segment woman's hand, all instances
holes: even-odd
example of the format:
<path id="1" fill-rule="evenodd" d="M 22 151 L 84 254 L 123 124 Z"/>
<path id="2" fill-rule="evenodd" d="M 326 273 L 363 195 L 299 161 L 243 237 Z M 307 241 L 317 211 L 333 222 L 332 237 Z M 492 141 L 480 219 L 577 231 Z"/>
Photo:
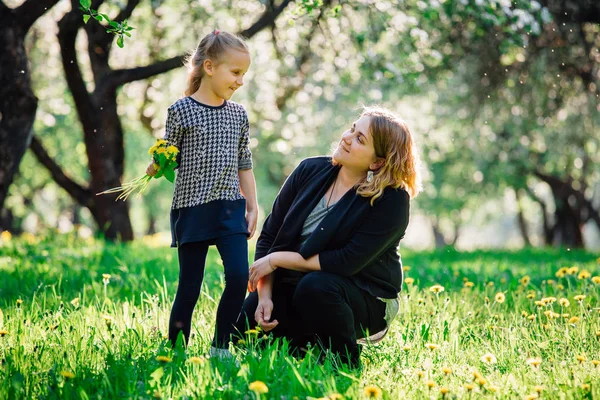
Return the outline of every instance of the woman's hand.
<path id="1" fill-rule="evenodd" d="M 261 327 L 265 332 L 267 332 L 275 328 L 278 324 L 277 320 L 270 321 L 273 308 L 273 304 L 272 300 L 268 298 L 260 299 L 259 300 L 256 311 L 254 316 L 256 321 Z"/>
<path id="2" fill-rule="evenodd" d="M 249 272 L 249 281 L 248 286 L 250 293 L 256 290 L 259 280 L 263 277 L 273 272 L 277 267 L 271 263 L 271 254 L 268 255 L 257 260 L 251 265 Z"/>

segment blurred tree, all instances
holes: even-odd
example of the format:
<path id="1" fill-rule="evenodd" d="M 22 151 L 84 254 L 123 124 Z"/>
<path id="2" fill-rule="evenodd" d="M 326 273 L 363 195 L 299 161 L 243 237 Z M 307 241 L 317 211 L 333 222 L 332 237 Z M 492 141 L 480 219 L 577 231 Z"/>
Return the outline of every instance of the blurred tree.
<path id="1" fill-rule="evenodd" d="M 30 73 L 27 56 L 24 45 L 26 35 L 35 21 L 60 0 L 29 0 L 14 8 L 9 8 L 4 1 L 0 1 L 0 140 L 2 144 L 0 148 L 0 211 L 3 210 L 4 202 L 22 157 L 30 143 L 37 106 L 37 100 L 31 88 Z M 11 224 L 12 220 L 10 213 L 2 212 L 8 219 L 0 218 L 0 222 Z M 2 224 L 0 228 L 6 228 L 6 224 Z"/>

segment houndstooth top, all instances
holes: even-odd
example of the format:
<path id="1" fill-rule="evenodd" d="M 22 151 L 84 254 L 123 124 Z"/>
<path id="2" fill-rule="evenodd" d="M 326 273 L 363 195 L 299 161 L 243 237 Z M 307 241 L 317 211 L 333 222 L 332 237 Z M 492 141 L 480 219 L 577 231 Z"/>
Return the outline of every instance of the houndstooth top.
<path id="1" fill-rule="evenodd" d="M 220 106 L 211 106 L 200 103 L 189 96 L 179 100 L 169 107 L 166 125 L 165 140 L 179 148 L 180 152 L 179 165 L 175 183 L 172 209 L 191 207 L 217 200 L 237 200 L 244 199 L 240 191 L 238 170 L 252 169 L 251 152 L 249 146 L 249 124 L 247 114 L 242 105 L 227 100 Z"/>

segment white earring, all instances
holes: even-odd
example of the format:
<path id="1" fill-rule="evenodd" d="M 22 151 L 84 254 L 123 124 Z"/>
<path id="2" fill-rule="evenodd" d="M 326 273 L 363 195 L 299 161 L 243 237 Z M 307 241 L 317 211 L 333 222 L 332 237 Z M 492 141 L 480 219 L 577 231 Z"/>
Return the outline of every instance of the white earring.
<path id="1" fill-rule="evenodd" d="M 367 182 L 372 182 L 373 178 L 374 175 L 372 170 L 369 170 L 367 174 Z"/>

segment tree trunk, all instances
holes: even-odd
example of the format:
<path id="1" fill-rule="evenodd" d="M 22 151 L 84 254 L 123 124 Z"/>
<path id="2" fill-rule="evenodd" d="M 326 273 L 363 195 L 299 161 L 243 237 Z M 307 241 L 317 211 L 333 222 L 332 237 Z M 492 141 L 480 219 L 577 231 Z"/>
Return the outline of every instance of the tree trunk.
<path id="1" fill-rule="evenodd" d="M 31 88 L 30 75 L 27 56 L 24 45 L 24 40 L 26 33 L 19 24 L 14 11 L 0 3 L 0 140 L 1 144 L 0 149 L 0 209 L 2 209 L 9 187 L 12 182 L 21 160 L 30 143 L 37 106 L 37 100 Z"/>
<path id="2" fill-rule="evenodd" d="M 522 203 L 521 189 L 514 189 L 518 208 L 518 212 L 517 216 L 518 220 L 518 224 L 525 246 L 529 247 L 531 246 L 531 242 L 529 238 L 529 229 L 525 217 L 523 210 Z"/>

